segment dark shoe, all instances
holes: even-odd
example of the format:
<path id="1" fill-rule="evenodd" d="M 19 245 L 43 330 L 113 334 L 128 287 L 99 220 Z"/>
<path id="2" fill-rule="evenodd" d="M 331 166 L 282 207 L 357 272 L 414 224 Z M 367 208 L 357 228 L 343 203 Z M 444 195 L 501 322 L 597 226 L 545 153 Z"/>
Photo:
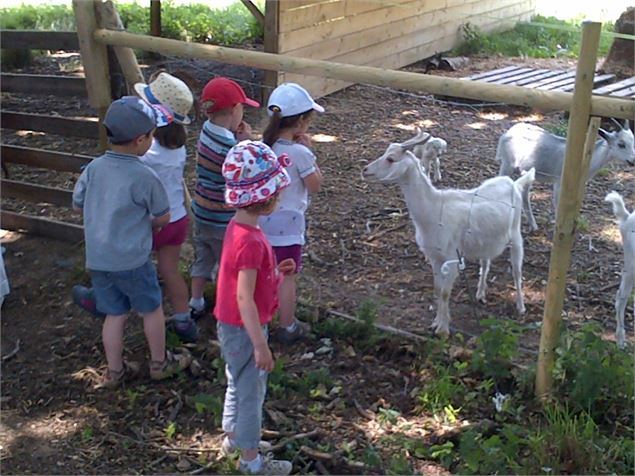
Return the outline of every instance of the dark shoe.
<path id="1" fill-rule="evenodd" d="M 291 344 L 303 338 L 309 333 L 311 329 L 309 324 L 296 319 L 296 327 L 294 331 L 288 331 L 284 328 L 279 328 L 277 332 L 277 337 L 278 341 L 284 344 Z"/>
<path id="2" fill-rule="evenodd" d="M 73 302 L 96 317 L 101 318 L 105 318 L 107 315 L 97 310 L 96 306 L 96 302 L 93 289 L 80 285 L 74 285 L 72 291 Z"/>
<path id="3" fill-rule="evenodd" d="M 211 311 L 211 305 L 206 299 L 205 302 L 203 309 L 199 311 L 194 308 L 190 306 L 190 316 L 193 320 L 197 321 L 209 315 Z"/>
<path id="4" fill-rule="evenodd" d="M 167 323 L 168 329 L 174 332 L 179 338 L 185 342 L 192 343 L 198 340 L 199 333 L 196 324 L 193 319 L 189 318 L 185 320 L 172 320 Z"/>

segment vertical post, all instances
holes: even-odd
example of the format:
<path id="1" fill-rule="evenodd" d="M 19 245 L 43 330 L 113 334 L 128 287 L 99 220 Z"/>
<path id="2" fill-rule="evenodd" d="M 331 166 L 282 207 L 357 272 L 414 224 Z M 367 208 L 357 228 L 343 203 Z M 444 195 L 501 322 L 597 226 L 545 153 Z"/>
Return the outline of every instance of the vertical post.
<path id="1" fill-rule="evenodd" d="M 145 82 L 144 78 L 139 66 L 134 50 L 130 48 L 115 46 L 113 49 L 129 88 L 127 89 L 130 91 L 130 87 L 136 83 Z M 98 24 L 103 28 L 120 31 L 125 31 L 124 27 L 116 8 L 111 0 L 100 0 L 96 3 L 98 18 Z"/>
<path id="2" fill-rule="evenodd" d="M 161 0 L 150 0 L 150 31 L 152 36 L 161 37 Z"/>
<path id="3" fill-rule="evenodd" d="M 93 35 L 97 27 L 95 4 L 93 0 L 72 0 L 82 61 L 85 73 L 85 78 L 89 103 L 97 110 L 101 126 L 107 109 L 111 102 L 110 79 L 109 74 L 107 49 L 105 45 L 96 42 Z M 100 126 L 100 149 L 105 150 L 107 145 L 107 139 L 105 129 Z"/>
<path id="4" fill-rule="evenodd" d="M 264 47 L 264 52 L 271 53 L 279 53 L 279 45 L 278 41 L 279 29 L 280 1 L 290 1 L 288 0 L 266 0 L 265 7 Z M 264 86 L 261 91 L 261 103 L 265 105 L 272 90 L 278 85 L 279 77 L 279 72 L 266 70 L 264 76 Z"/>
<path id="5" fill-rule="evenodd" d="M 588 131 L 591 99 L 601 24 L 597 22 L 584 22 L 582 28 L 582 39 L 578 62 L 573 100 L 570 112 L 565 158 L 561 180 L 560 194 L 554 232 L 542 325 L 535 386 L 535 393 L 538 398 L 544 399 L 550 395 L 552 387 L 552 373 L 555 357 L 555 349 L 559 340 L 561 319 L 564 301 L 566 279 L 571 259 L 571 249 L 575 238 L 576 224 L 588 174 L 589 160 L 594 145 L 599 121 L 593 120 Z"/>

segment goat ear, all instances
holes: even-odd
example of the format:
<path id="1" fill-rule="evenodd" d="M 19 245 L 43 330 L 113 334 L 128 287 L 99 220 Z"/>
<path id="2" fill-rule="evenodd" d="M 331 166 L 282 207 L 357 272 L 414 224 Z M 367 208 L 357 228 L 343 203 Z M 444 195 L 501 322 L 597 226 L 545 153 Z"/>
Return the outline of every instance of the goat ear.
<path id="1" fill-rule="evenodd" d="M 598 134 L 604 139 L 608 141 L 610 140 L 611 134 L 603 129 L 599 128 L 601 129 L 598 129 Z"/>

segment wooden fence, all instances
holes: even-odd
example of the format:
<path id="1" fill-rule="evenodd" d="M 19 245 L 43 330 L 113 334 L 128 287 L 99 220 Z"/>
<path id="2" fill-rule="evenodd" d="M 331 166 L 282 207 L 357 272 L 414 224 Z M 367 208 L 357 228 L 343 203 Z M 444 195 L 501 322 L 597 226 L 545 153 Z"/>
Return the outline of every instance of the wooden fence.
<path id="1" fill-rule="evenodd" d="M 99 135 L 99 124 L 97 118 L 71 118 L 41 114 L 35 114 L 18 111 L 2 110 L 1 117 L 1 125 L 3 129 L 37 131 L 56 135 L 97 139 Z M 46 75 L 4 73 L 0 75 L 0 88 L 3 93 L 20 94 L 40 94 L 75 97 L 87 97 L 85 77 L 75 76 Z M 93 159 L 87 156 L 6 144 L 0 146 L 0 153 L 3 165 L 14 164 L 65 172 L 80 172 L 82 167 Z M 12 230 L 24 230 L 32 233 L 73 242 L 80 242 L 83 238 L 83 230 L 80 226 L 43 217 L 16 213 L 2 209 L 0 219 L 2 228 Z M 20 48 L 58 50 L 78 50 L 79 44 L 76 32 L 34 31 L 5 30 L 0 33 L 2 40 L 2 48 Z M 4 178 L 0 182 L 2 199 L 17 199 L 35 203 L 48 203 L 61 207 L 71 207 L 72 190 Z"/>

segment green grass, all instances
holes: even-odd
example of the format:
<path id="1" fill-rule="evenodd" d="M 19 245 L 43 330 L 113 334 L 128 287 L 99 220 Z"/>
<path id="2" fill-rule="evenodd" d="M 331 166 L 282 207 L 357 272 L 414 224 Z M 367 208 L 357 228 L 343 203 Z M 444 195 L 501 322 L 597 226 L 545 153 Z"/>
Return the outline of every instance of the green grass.
<path id="1" fill-rule="evenodd" d="M 538 58 L 564 57 L 577 58 L 580 46 L 581 32 L 579 19 L 566 20 L 560 20 L 553 17 L 545 17 L 538 15 L 532 18 L 532 22 L 551 25 L 551 27 L 533 25 L 529 23 L 519 23 L 513 30 L 492 34 L 485 34 L 476 27 L 468 22 L 461 27 L 464 43 L 455 49 L 453 53 L 459 55 L 497 55 L 517 57 L 524 56 Z M 611 35 L 603 34 L 600 41 L 598 56 L 606 56 L 613 39 Z M 605 23 L 602 29 L 603 33 L 613 32 L 613 23 Z"/>
<path id="2" fill-rule="evenodd" d="M 162 1 L 162 37 L 197 42 L 230 45 L 259 41 L 263 38 L 263 31 L 249 11 L 238 1 L 225 8 L 212 8 L 213 2 L 188 5 L 181 5 L 166 0 Z M 68 5 L 23 5 L 16 7 L 0 8 L 0 29 L 69 30 L 75 30 L 75 22 L 72 7 Z M 150 10 L 146 2 L 140 3 L 118 3 L 117 9 L 126 28 L 129 32 L 148 34 L 150 26 Z M 256 2 L 262 10 L 262 1 Z"/>

